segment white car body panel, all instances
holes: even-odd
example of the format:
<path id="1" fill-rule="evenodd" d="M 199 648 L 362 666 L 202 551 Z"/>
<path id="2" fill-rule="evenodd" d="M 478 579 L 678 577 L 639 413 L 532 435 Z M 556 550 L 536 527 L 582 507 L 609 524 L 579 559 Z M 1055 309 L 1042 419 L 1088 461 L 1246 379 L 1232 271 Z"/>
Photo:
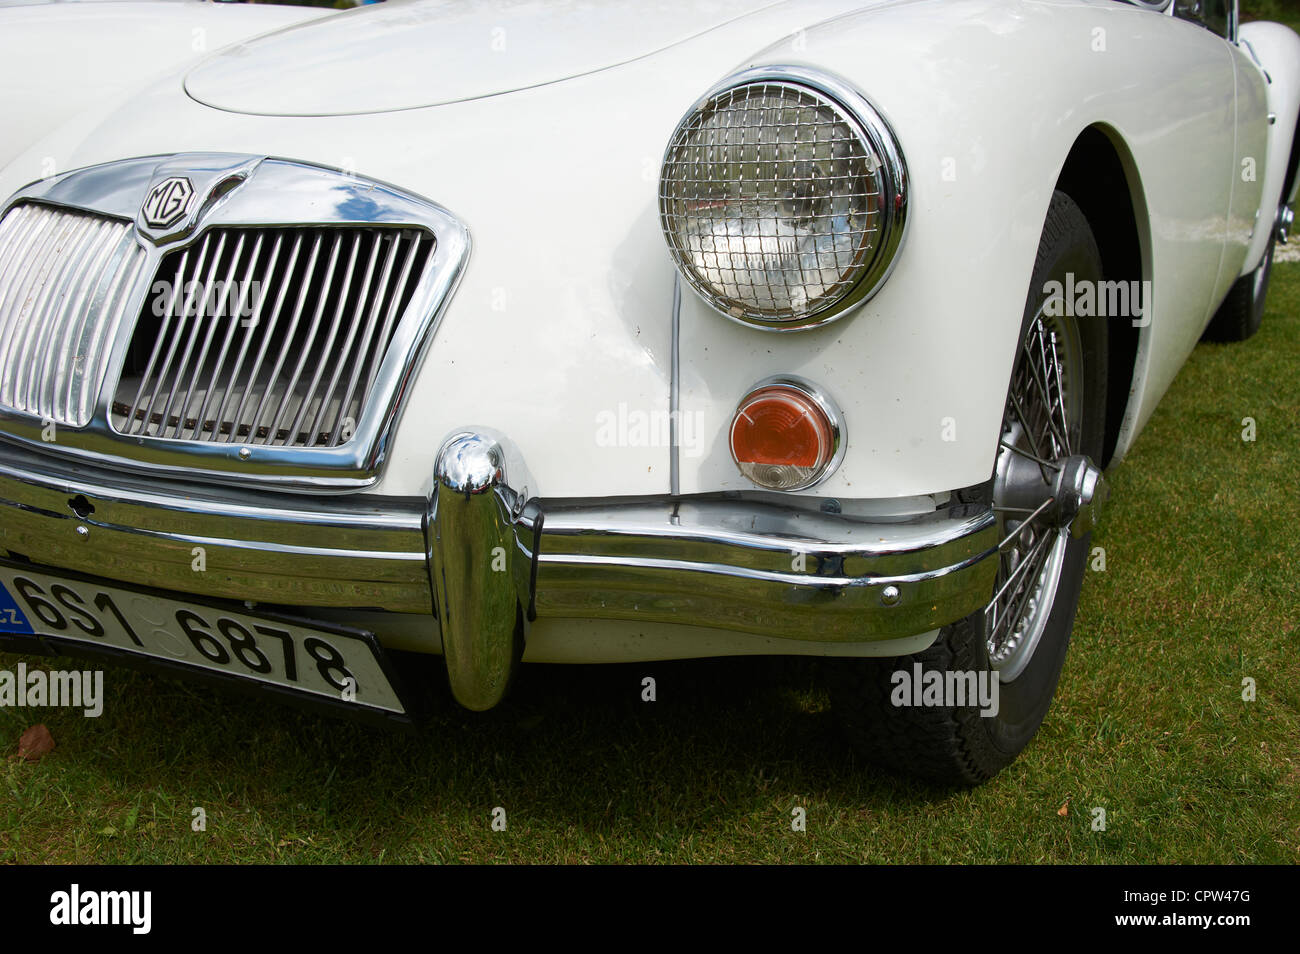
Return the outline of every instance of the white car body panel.
<path id="1" fill-rule="evenodd" d="M 698 0 L 687 7 L 672 0 L 657 3 L 640 0 L 602 0 L 596 3 L 496 2 L 477 0 L 389 0 L 374 10 L 355 11 L 308 30 L 287 30 L 216 54 L 185 78 L 186 90 L 197 100 L 220 109 L 263 115 L 315 116 L 411 109 L 503 94 L 597 72 L 649 55 L 782 0 Z"/>
<path id="2" fill-rule="evenodd" d="M 11 160 L 17 152 L 58 128 L 80 112 L 101 117 L 110 111 L 113 100 L 136 89 L 145 81 L 201 59 L 209 53 L 244 38 L 330 15 L 329 9 L 266 5 L 246 6 L 188 3 L 128 3 L 54 4 L 0 10 L 0 68 L 4 75 L 3 114 L 6 129 L 0 140 L 0 167 Z M 68 166 L 45 167 L 35 175 L 47 176 Z M 50 50 L 66 50 L 69 54 L 52 61 Z"/>
<path id="3" fill-rule="evenodd" d="M 659 157 L 682 112 L 719 75 L 719 65 L 736 61 L 771 38 L 855 6 L 854 0 L 821 0 L 812 4 L 783 4 L 624 67 L 504 95 L 419 110 L 308 119 L 250 116 L 205 107 L 183 93 L 177 74 L 125 101 L 108 122 L 66 126 L 13 161 L 0 174 L 0 193 L 7 194 L 40 175 L 44 156 L 55 156 L 60 170 L 136 155 L 206 150 L 275 155 L 349 169 L 432 198 L 467 223 L 474 243 L 468 269 L 428 352 L 396 434 L 379 493 L 410 496 L 427 492 L 437 446 L 454 429 L 494 421 L 518 444 L 545 495 L 572 497 L 659 494 L 669 491 L 669 448 L 657 440 L 600 446 L 597 422 L 599 413 L 667 416 L 674 270 L 659 229 L 655 206 Z M 591 116 L 602 118 L 598 151 L 589 144 Z M 520 223 L 555 223 L 555 232 L 538 236 Z"/>
<path id="4" fill-rule="evenodd" d="M 912 182 L 912 218 L 895 271 L 878 295 L 848 319 L 799 336 L 798 346 L 721 321 L 696 296 L 687 296 L 682 312 L 684 408 L 704 414 L 708 452 L 693 468 L 683 461 L 682 492 L 743 487 L 722 441 L 731 408 L 752 383 L 777 370 L 793 371 L 825 385 L 843 408 L 852 440 L 846 462 L 817 492 L 855 497 L 941 491 L 986 480 L 992 469 L 1008 380 L 1033 260 L 1054 185 L 1075 138 L 1093 123 L 1108 126 L 1130 156 L 1135 203 L 1154 223 L 1141 241 L 1155 291 L 1150 325 L 1142 330 L 1134 398 L 1116 452 L 1125 453 L 1201 333 L 1230 280 L 1221 268 L 1235 278 L 1247 239 L 1239 233 L 1226 253 L 1222 239 L 1233 189 L 1234 125 L 1233 67 L 1226 43 L 1196 26 L 1116 3 L 974 2 L 923 2 L 848 16 L 806 32 L 806 60 L 850 78 L 881 107 L 903 143 Z M 766 50 L 744 65 L 791 60 L 796 53 L 787 43 Z M 972 109 L 971 99 L 951 92 L 976 89 L 993 108 Z M 860 57 L 860 36 L 872 36 L 874 56 Z M 1094 30 L 1105 30 L 1106 51 L 1093 51 Z M 944 440 L 947 422 L 955 425 L 956 440 Z"/>
<path id="5" fill-rule="evenodd" d="M 1251 233 L 1240 217 L 1258 205 L 1263 182 L 1239 182 L 1233 174 L 1242 148 L 1263 154 L 1264 139 L 1236 141 L 1236 123 L 1258 128 L 1264 95 L 1242 97 L 1242 116 L 1234 115 L 1234 54 L 1223 40 L 1194 25 L 1107 0 L 928 0 L 873 4 L 821 0 L 773 5 L 676 43 L 658 53 L 559 82 L 427 108 L 310 119 L 248 115 L 201 105 L 183 91 L 180 71 L 60 127 L 16 157 L 0 173 L 0 194 L 43 175 L 51 156 L 60 170 L 134 156 L 204 150 L 274 155 L 343 168 L 429 197 L 463 218 L 475 242 L 469 265 L 415 383 L 377 492 L 401 497 L 427 493 L 435 452 L 446 434 L 468 425 L 489 425 L 511 435 L 547 497 L 604 497 L 669 493 L 670 450 L 662 439 L 670 395 L 674 270 L 658 227 L 655 183 L 662 150 L 682 112 L 707 88 L 739 66 L 802 62 L 837 73 L 861 89 L 896 127 L 913 181 L 909 230 L 893 276 L 864 308 L 822 330 L 784 336 L 758 332 L 723 320 L 687 288 L 681 302 L 682 493 L 746 489 L 725 448 L 724 430 L 737 401 L 754 382 L 774 372 L 799 372 L 828 389 L 846 413 L 849 447 L 843 465 L 810 496 L 885 498 L 937 493 L 986 480 L 991 472 L 1009 372 L 1034 255 L 1054 183 L 1076 137 L 1094 123 L 1107 127 L 1127 161 L 1147 272 L 1156 287 L 1150 324 L 1142 329 L 1134 390 L 1116 453 L 1130 446 L 1244 262 Z M 390 103 L 410 103 L 420 77 L 392 71 Z M 664 2 L 652 16 L 692 22 L 691 5 Z M 423 33 L 393 31 L 394 45 L 423 43 Z M 477 27 L 490 41 L 494 10 L 484 6 Z M 248 66 L 247 89 L 268 78 L 266 69 Z M 456 89 L 493 91 L 489 76 Z M 647 48 L 671 41 L 672 30 L 645 43 Z M 943 439 L 950 418 L 957 439 Z M 1092 48 L 1104 30 L 1105 51 Z"/>
<path id="6" fill-rule="evenodd" d="M 1276 224 L 1270 214 L 1286 197 L 1282 193 L 1287 166 L 1300 115 L 1300 36 L 1285 26 L 1267 22 L 1251 22 L 1240 27 L 1240 39 L 1267 74 L 1266 92 L 1268 111 L 1275 119 L 1268 127 L 1267 159 L 1264 164 L 1260 215 L 1242 269 L 1242 275 L 1253 271 L 1262 260 Z"/>

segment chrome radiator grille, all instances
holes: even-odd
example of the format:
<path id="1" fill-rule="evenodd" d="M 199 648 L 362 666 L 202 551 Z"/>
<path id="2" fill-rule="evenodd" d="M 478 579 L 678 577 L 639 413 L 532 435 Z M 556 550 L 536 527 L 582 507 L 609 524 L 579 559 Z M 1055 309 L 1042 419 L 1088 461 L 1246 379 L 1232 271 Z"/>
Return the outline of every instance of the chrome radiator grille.
<path id="1" fill-rule="evenodd" d="M 470 232 L 451 212 L 420 196 L 337 169 L 252 154 L 196 152 L 122 159 L 79 168 L 31 183 L 0 203 L 0 455 L 10 443 L 90 464 L 157 476 L 302 493 L 352 492 L 379 481 L 417 375 L 457 286 L 470 253 Z M 57 440 L 50 441 L 50 423 L 58 423 Z"/>
<path id="2" fill-rule="evenodd" d="M 372 227 L 228 227 L 209 230 L 198 243 L 164 257 L 137 323 L 112 407 L 112 426 L 122 434 L 184 441 L 303 447 L 333 447 L 347 442 L 361 419 L 386 350 L 434 252 L 435 238 L 422 228 Z"/>
<path id="3" fill-rule="evenodd" d="M 120 325 L 136 283 L 140 278 L 148 256 L 135 240 L 129 221 L 28 203 L 14 206 L 0 222 L 0 405 L 60 424 L 81 427 L 90 422 L 110 355 L 115 329 Z"/>

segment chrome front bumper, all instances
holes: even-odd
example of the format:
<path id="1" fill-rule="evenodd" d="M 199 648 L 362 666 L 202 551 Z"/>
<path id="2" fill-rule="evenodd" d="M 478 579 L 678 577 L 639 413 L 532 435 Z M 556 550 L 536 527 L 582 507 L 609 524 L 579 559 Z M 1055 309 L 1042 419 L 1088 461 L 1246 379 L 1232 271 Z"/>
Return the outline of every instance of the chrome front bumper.
<path id="1" fill-rule="evenodd" d="M 467 708 L 486 709 L 501 699 L 521 655 L 529 622 L 538 617 L 637 620 L 688 624 L 791 639 L 855 643 L 916 635 L 954 621 L 985 605 L 994 585 L 998 539 L 995 514 L 986 506 L 954 505 L 921 516 L 864 518 L 720 496 L 629 500 L 572 501 L 543 498 L 508 440 L 487 428 L 460 431 L 442 444 L 428 499 L 240 494 L 199 486 L 171 487 L 114 473 L 74 472 L 52 458 L 7 446 L 0 449 L 0 548 L 47 566 L 186 593 L 303 607 L 372 608 L 437 616 L 439 634 L 454 694 Z"/>

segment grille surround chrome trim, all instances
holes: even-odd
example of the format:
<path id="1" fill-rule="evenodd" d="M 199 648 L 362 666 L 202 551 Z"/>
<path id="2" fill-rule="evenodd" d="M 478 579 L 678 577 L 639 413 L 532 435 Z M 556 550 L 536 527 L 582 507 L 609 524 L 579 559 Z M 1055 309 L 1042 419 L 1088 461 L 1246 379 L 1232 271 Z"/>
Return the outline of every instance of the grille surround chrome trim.
<path id="1" fill-rule="evenodd" d="M 81 427 L 60 425 L 55 443 L 43 440 L 41 419 L 0 405 L 0 439 L 94 464 L 144 473 L 297 492 L 344 493 L 369 487 L 378 482 L 396 423 L 425 353 L 461 277 L 471 249 L 466 225 L 441 206 L 382 183 L 333 168 L 283 159 L 233 154 L 185 154 L 124 160 L 75 170 L 25 186 L 0 206 L 0 217 L 20 203 L 32 203 L 133 221 L 151 188 L 169 177 L 188 174 L 207 189 L 194 198 L 195 226 L 170 237 L 134 233 L 147 259 L 128 295 L 128 318 L 118 325 L 89 424 Z M 324 226 L 421 228 L 433 236 L 434 248 L 376 374 L 373 393 L 348 442 L 334 446 L 286 447 L 236 442 L 211 443 L 121 434 L 111 425 L 111 409 L 137 319 L 159 267 L 168 252 L 197 245 L 211 229 L 222 227 L 319 227 Z"/>

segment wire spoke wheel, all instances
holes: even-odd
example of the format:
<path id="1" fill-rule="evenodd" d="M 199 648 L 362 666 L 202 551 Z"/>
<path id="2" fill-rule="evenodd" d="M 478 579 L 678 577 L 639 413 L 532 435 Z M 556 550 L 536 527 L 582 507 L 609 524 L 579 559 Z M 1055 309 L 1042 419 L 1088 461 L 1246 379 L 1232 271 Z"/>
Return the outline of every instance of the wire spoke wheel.
<path id="1" fill-rule="evenodd" d="M 1094 529 L 1109 491 L 1098 464 L 1104 454 L 1110 332 L 1104 320 L 1053 315 L 1046 289 L 1053 283 L 1101 281 L 1104 275 L 1100 252 L 1083 211 L 1064 193 L 1056 192 L 1049 209 L 1018 327 L 1010 370 L 991 481 L 964 490 L 962 506 L 992 507 L 1000 535 L 993 561 L 995 580 L 968 614 L 944 626 L 928 648 L 905 655 L 835 660 L 829 671 L 836 713 L 853 748 L 875 765 L 948 784 L 976 785 L 1000 771 L 1029 743 L 1046 717 L 1065 661 Z M 953 692 L 934 702 L 900 700 L 895 691 L 900 674 L 920 672 L 944 686 L 972 679 L 988 693 L 987 706 Z"/>
<path id="2" fill-rule="evenodd" d="M 985 637 L 991 664 L 1004 682 L 1014 679 L 1026 666 L 1045 628 L 1059 582 L 1068 535 L 1054 520 L 1054 488 L 1061 465 L 1080 446 L 1082 426 L 1081 386 L 1083 353 L 1078 330 L 1072 318 L 1047 316 L 1041 307 L 1024 334 L 1013 372 L 1003 422 L 995 482 L 995 498 L 1003 540 L 994 595 L 984 611 Z"/>

